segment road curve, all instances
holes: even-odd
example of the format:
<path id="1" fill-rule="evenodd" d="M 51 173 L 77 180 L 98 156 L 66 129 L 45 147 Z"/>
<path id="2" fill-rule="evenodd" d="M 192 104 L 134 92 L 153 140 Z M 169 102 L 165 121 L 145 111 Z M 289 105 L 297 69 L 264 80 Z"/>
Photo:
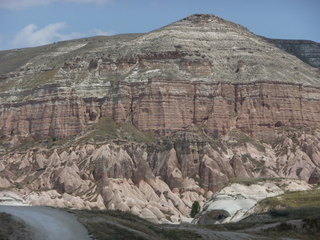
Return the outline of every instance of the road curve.
<path id="1" fill-rule="evenodd" d="M 13 215 L 23 220 L 29 227 L 34 236 L 34 240 L 91 240 L 86 229 L 83 225 L 82 226 L 75 216 L 67 212 L 57 209 L 48 207 L 26 206 L 4 206 L 0 206 L 0 212 L 5 212 Z"/>

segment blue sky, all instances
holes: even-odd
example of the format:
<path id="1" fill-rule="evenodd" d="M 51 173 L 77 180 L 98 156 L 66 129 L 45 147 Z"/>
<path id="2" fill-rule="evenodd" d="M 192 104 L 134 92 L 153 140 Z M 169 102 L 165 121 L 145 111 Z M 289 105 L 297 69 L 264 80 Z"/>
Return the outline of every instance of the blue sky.
<path id="1" fill-rule="evenodd" d="M 210 13 L 242 25 L 246 27 L 253 33 L 271 38 L 290 39 L 305 39 L 320 42 L 320 0 L 0 0 L 0 50 L 36 46 L 64 40 L 99 35 L 111 35 L 125 33 L 145 33 L 179 20 L 194 13 Z"/>

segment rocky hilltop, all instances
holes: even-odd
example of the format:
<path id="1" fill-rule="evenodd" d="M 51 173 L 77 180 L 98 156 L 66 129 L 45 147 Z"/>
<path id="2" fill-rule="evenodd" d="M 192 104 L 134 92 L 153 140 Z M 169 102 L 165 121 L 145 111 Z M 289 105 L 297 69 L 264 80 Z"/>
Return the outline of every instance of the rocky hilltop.
<path id="1" fill-rule="evenodd" d="M 266 40 L 283 50 L 298 57 L 298 58 L 312 66 L 317 68 L 320 69 L 320 44 L 316 42 L 305 40 L 295 40 L 273 39 L 267 39 L 266 37 Z"/>
<path id="2" fill-rule="evenodd" d="M 31 204 L 83 208 L 102 208 L 128 210 L 156 222 L 178 222 L 184 217 L 188 217 L 192 203 L 197 200 L 203 205 L 210 196 L 232 178 L 282 177 L 287 178 L 298 178 L 311 183 L 319 183 L 320 95 L 320 72 L 296 57 L 280 49 L 268 40 L 253 34 L 241 26 L 212 15 L 195 14 L 157 30 L 144 34 L 131 34 L 73 40 L 34 48 L 20 49 L 0 52 L 0 124 L 1 132 L 0 187 L 14 188 Z"/>

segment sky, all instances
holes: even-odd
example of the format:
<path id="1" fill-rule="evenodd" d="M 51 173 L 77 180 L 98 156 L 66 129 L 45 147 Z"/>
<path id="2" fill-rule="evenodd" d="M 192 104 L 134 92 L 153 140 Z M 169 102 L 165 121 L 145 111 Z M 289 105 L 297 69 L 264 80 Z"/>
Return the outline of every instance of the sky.
<path id="1" fill-rule="evenodd" d="M 39 46 L 65 40 L 102 35 L 112 35 L 126 33 L 145 33 L 164 26 L 196 13 L 213 14 L 227 20 L 243 25 L 255 34 L 271 38 L 282 39 L 301 39 L 310 40 L 320 43 L 320 0 L 0 0 L 0 50 Z"/>

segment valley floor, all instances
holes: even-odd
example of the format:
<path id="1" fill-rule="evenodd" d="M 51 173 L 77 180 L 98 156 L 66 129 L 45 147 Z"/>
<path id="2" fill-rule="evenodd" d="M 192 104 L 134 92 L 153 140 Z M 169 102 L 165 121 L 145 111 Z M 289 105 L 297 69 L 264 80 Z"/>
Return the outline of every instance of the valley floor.
<path id="1" fill-rule="evenodd" d="M 26 230 L 24 235 L 19 234 L 12 232 L 6 236 L 0 235 L 0 239 L 21 239 L 22 236 L 24 239 L 47 240 L 55 240 L 59 239 L 72 240 L 83 240 L 95 238 L 98 239 L 188 239 L 217 239 L 236 240 L 259 239 L 252 235 L 244 233 L 214 231 L 209 229 L 205 229 L 190 225 L 160 225 L 152 224 L 148 222 L 130 214 L 117 211 L 110 212 L 76 211 L 79 219 L 88 229 L 93 234 L 92 238 L 88 235 L 88 231 L 80 223 L 74 214 L 59 209 L 47 207 L 17 206 L 0 205 L 0 212 L 9 214 L 16 220 L 21 220 L 25 223 L 25 227 L 20 227 Z"/>
<path id="2" fill-rule="evenodd" d="M 44 239 L 49 240 L 66 239 L 64 240 L 109 239 L 120 239 L 141 240 L 146 239 L 150 240 L 155 239 L 177 240 L 181 239 L 204 240 L 213 240 L 217 239 L 232 240 L 244 240 L 277 239 L 281 240 L 306 239 L 318 239 L 310 235 L 299 234 L 294 238 L 292 234 L 285 237 L 286 233 L 295 229 L 288 228 L 291 223 L 277 222 L 272 224 L 262 223 L 248 224 L 240 223 L 210 226 L 205 226 L 193 225 L 188 223 L 174 224 L 153 224 L 128 212 L 117 211 L 81 210 L 59 209 L 48 207 L 16 206 L 0 205 L 0 234 L 0 239 L 9 239 L 40 240 Z M 8 230 L 8 224 L 15 227 L 20 232 L 10 231 L 1 231 L 1 230 Z"/>
<path id="3" fill-rule="evenodd" d="M 68 208 L 59 208 L 36 206 L 30 206 L 17 195 L 12 192 L 2 192 L 0 199 L 0 240 L 45 240 L 74 240 L 85 240 L 89 239 L 102 240 L 126 239 L 135 240 L 189 240 L 213 240 L 217 239 L 232 240 L 294 240 L 298 239 L 305 240 L 318 240 L 320 229 L 320 209 L 318 205 L 319 188 L 301 192 L 288 192 L 283 195 L 269 198 L 259 203 L 261 208 L 267 203 L 271 206 L 284 206 L 285 202 L 288 208 L 282 209 L 273 209 L 269 211 L 251 215 L 239 222 L 224 224 L 209 224 L 205 225 L 191 224 L 185 220 L 178 224 L 156 224 L 141 218 L 127 211 L 113 210 L 80 210 Z M 293 200 L 295 204 L 301 202 L 298 208 L 290 207 Z"/>

